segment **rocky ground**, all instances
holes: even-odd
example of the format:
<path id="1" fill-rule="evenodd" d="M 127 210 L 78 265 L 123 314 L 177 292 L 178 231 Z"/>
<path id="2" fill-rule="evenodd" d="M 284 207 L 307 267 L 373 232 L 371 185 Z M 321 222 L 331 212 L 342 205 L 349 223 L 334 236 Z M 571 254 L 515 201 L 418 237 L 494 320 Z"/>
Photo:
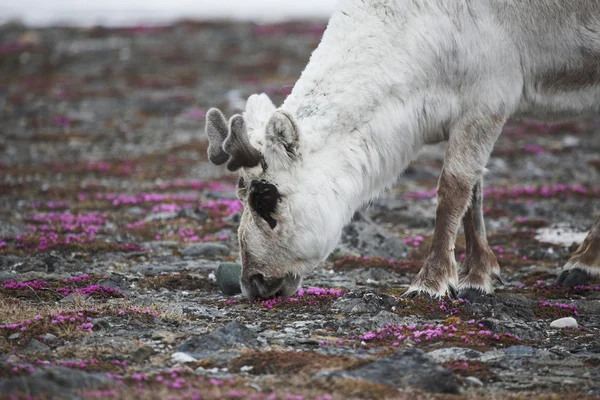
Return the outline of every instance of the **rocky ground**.
<path id="1" fill-rule="evenodd" d="M 221 295 L 213 277 L 219 262 L 236 260 L 236 225 L 242 208 L 234 193 L 235 177 L 207 163 L 204 115 L 209 106 L 218 106 L 231 116 L 251 93 L 266 92 L 280 105 L 303 69 L 324 28 L 323 22 L 270 25 L 180 22 L 172 26 L 113 29 L 28 28 L 15 23 L 0 26 L 0 398 L 285 399 L 328 399 L 597 398 L 600 394 L 600 284 L 566 290 L 552 284 L 563 265 L 600 212 L 600 122 L 584 121 L 550 126 L 529 122 L 508 124 L 488 166 L 484 204 L 489 240 L 501 264 L 504 282 L 493 295 L 476 302 L 399 298 L 421 265 L 430 241 L 434 221 L 435 189 L 445 146 L 428 147 L 395 187 L 357 215 L 330 260 L 317 268 L 294 298 L 251 302 Z M 574 317 L 578 327 L 556 329 L 550 322 L 563 317 Z M 464 259 L 464 238 L 458 236 L 456 259 Z"/>

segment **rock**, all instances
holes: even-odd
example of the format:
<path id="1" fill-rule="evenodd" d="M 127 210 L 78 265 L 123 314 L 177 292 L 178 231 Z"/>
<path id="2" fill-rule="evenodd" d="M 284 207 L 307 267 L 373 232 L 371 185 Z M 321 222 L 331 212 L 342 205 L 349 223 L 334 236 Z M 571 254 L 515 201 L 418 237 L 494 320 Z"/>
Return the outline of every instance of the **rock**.
<path id="1" fill-rule="evenodd" d="M 216 280 L 222 293 L 228 296 L 232 296 L 241 293 L 240 279 L 241 275 L 242 265 L 235 263 L 223 263 L 218 266 L 216 276 Z"/>
<path id="2" fill-rule="evenodd" d="M 152 338 L 154 340 L 161 340 L 162 342 L 169 343 L 173 343 L 176 339 L 176 335 L 173 333 L 169 331 L 165 330 L 158 330 L 154 332 L 153 331 Z"/>
<path id="3" fill-rule="evenodd" d="M 127 290 L 128 286 L 125 280 L 122 276 L 116 275 L 113 274 L 106 278 L 100 280 L 96 282 L 99 286 L 108 287 L 118 290 L 122 292 Z"/>
<path id="4" fill-rule="evenodd" d="M 20 276 L 16 274 L 8 271 L 0 271 L 0 284 L 2 284 L 6 281 L 13 279 L 15 279 L 19 277 Z"/>
<path id="5" fill-rule="evenodd" d="M 138 349 L 131 353 L 132 360 L 136 363 L 141 363 L 145 361 L 157 352 L 152 347 L 148 346 L 142 346 L 138 348 Z"/>
<path id="6" fill-rule="evenodd" d="M 475 377 L 471 376 L 464 378 L 464 381 L 474 386 L 480 386 L 480 387 L 484 385 L 482 381 Z"/>
<path id="7" fill-rule="evenodd" d="M 559 329 L 568 328 L 575 329 L 579 326 L 576 320 L 572 317 L 564 317 L 566 318 L 562 318 L 552 321 L 550 325 L 551 328 Z"/>
<path id="8" fill-rule="evenodd" d="M 215 258 L 219 256 L 226 256 L 230 254 L 230 249 L 226 246 L 221 244 L 213 243 L 203 243 L 199 244 L 193 244 L 189 246 L 182 251 L 182 255 L 186 257 L 196 257 L 211 258 Z"/>
<path id="9" fill-rule="evenodd" d="M 399 302 L 394 296 L 379 294 L 369 291 L 360 291 L 358 292 L 351 292 L 341 297 L 333 304 L 333 308 L 338 312 L 343 313 L 369 313 L 374 314 L 382 310 L 389 310 Z"/>
<path id="10" fill-rule="evenodd" d="M 46 352 L 50 350 L 50 347 L 46 345 L 35 339 L 32 339 L 27 345 L 24 349 L 23 352 L 28 354 L 31 353 Z"/>
<path id="11" fill-rule="evenodd" d="M 222 349 L 233 348 L 242 348 L 247 347 L 254 348 L 259 347 L 258 336 L 256 332 L 239 323 L 234 321 L 207 334 L 193 337 L 179 345 L 177 348 L 178 351 L 187 353 L 193 357 L 200 359 L 205 357 L 211 353 Z"/>
<path id="12" fill-rule="evenodd" d="M 442 363 L 457 360 L 476 360 L 481 358 L 482 354 L 481 352 L 472 349 L 460 347 L 450 347 L 448 348 L 443 348 L 431 351 L 432 352 L 426 353 L 437 362 Z"/>
<path id="13" fill-rule="evenodd" d="M 369 313 L 363 314 L 353 319 L 347 319 L 346 326 L 354 326 L 359 327 L 363 330 L 367 331 L 383 329 L 388 325 L 399 325 L 407 323 L 407 318 L 400 317 L 400 316 L 391 312 L 382 309 L 379 313 L 374 316 L 367 314 Z M 412 323 L 412 319 L 411 321 L 408 323 Z"/>
<path id="14" fill-rule="evenodd" d="M 354 216 L 352 222 L 343 229 L 341 240 L 341 246 L 346 248 L 346 251 L 356 252 L 364 256 L 375 257 L 382 257 L 388 259 L 398 259 L 408 257 L 408 248 L 404 242 L 400 238 L 384 229 L 371 220 L 364 212 L 357 212 Z"/>
<path id="15" fill-rule="evenodd" d="M 69 400 L 82 399 L 77 392 L 83 389 L 90 389 L 103 388 L 114 386 L 115 381 L 108 378 L 102 373 L 92 374 L 77 370 L 63 367 L 54 367 L 50 368 L 38 368 L 32 375 L 18 377 L 0 381 L 0 393 L 11 395 L 25 395 L 29 398 L 36 397 L 63 399 Z"/>
<path id="16" fill-rule="evenodd" d="M 157 221 L 168 220 L 176 218 L 178 216 L 178 212 L 172 211 L 168 212 L 158 212 L 150 214 L 144 218 L 144 221 L 147 222 Z"/>
<path id="17" fill-rule="evenodd" d="M 536 350 L 532 347 L 528 346 L 522 346 L 518 345 L 516 346 L 512 346 L 508 348 L 505 350 L 505 354 L 509 356 L 516 357 L 514 358 L 530 357 L 535 354 Z"/>
<path id="18" fill-rule="evenodd" d="M 409 387 L 434 393 L 459 393 L 459 386 L 453 373 L 436 362 L 419 349 L 413 348 L 402 353 L 398 353 L 375 361 L 352 370 L 331 373 L 330 376 L 345 378 L 352 378 L 365 380 L 403 389 Z"/>
<path id="19" fill-rule="evenodd" d="M 43 335 L 42 340 L 45 342 L 54 342 L 57 338 L 58 337 L 50 333 L 47 333 Z"/>
<path id="20" fill-rule="evenodd" d="M 96 329 L 102 329 L 106 330 L 110 329 L 111 325 L 107 319 L 105 318 L 96 318 L 92 319 L 93 328 Z"/>
<path id="21" fill-rule="evenodd" d="M 171 359 L 175 362 L 182 363 L 190 362 L 194 362 L 198 361 L 197 359 L 184 352 L 176 352 L 171 355 Z"/>
<path id="22" fill-rule="evenodd" d="M 21 333 L 20 332 L 16 332 L 8 336 L 8 339 L 11 340 L 15 340 L 20 338 L 21 337 Z"/>

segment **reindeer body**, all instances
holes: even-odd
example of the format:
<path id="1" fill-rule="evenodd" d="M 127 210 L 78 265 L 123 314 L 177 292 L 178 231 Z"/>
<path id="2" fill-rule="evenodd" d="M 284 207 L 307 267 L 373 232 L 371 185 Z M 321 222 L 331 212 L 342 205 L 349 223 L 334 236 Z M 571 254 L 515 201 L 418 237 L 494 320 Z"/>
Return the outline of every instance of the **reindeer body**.
<path id="1" fill-rule="evenodd" d="M 289 230 L 264 229 L 251 209 L 241 220 L 240 241 L 247 285 L 265 289 L 253 291 L 260 296 L 270 292 L 263 281 L 254 282 L 252 276 L 274 277 L 303 275 L 326 257 L 338 241 L 342 229 L 358 208 L 395 182 L 423 145 L 448 140 L 449 146 L 438 188 L 438 207 L 432 247 L 423 267 L 408 292 L 440 295 L 458 288 L 464 294 L 493 291 L 492 280 L 499 275 L 499 266 L 487 243 L 481 208 L 481 178 L 495 142 L 507 118 L 563 119 L 600 112 L 600 3 L 593 0 L 470 1 L 422 0 L 347 0 L 332 17 L 320 43 L 289 97 L 277 112 L 266 96 L 251 96 L 244 116 L 250 145 L 262 154 L 260 164 L 256 159 L 240 172 L 245 181 L 273 181 L 288 203 L 277 209 L 283 222 L 303 228 L 300 236 Z M 587 275 L 600 275 L 600 219 L 590 234 L 593 249 L 586 253 L 593 265 L 573 264 L 567 268 L 582 270 Z M 457 274 L 453 252 L 454 240 L 462 218 L 468 247 L 467 259 Z M 273 241 L 280 240 L 281 257 L 269 253 Z M 286 270 L 276 265 L 289 261 L 294 266 Z M 313 201 L 312 209 L 301 203 Z"/>

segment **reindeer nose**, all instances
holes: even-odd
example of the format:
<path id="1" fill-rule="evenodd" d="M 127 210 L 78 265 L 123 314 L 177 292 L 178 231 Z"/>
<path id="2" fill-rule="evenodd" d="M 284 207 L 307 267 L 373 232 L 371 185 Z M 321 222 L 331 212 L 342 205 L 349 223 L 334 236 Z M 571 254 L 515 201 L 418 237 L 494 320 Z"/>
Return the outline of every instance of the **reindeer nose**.
<path id="1" fill-rule="evenodd" d="M 284 282 L 284 278 L 265 278 L 263 274 L 258 273 L 254 274 L 248 279 L 249 287 L 252 297 L 270 298 L 276 296 L 278 291 L 280 290 Z"/>

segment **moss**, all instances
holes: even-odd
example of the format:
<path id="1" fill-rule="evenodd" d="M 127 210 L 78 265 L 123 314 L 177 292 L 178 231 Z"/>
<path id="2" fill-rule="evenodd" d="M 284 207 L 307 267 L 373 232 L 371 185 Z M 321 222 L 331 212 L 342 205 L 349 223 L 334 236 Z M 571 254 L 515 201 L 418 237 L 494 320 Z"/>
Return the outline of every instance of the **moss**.
<path id="1" fill-rule="evenodd" d="M 157 290 L 163 288 L 171 290 L 181 290 L 192 291 L 196 290 L 212 292 L 218 292 L 218 287 L 216 283 L 210 280 L 197 277 L 186 274 L 166 274 L 155 277 L 142 279 L 139 282 L 140 287 Z"/>
<path id="2" fill-rule="evenodd" d="M 495 374 L 492 373 L 484 362 L 473 360 L 456 360 L 454 361 L 446 362 L 442 364 L 444 366 L 449 369 L 458 376 L 463 377 L 473 376 L 478 378 L 483 382 L 489 381 Z"/>
<path id="3" fill-rule="evenodd" d="M 229 364 L 229 369 L 238 373 L 243 366 L 253 367 L 249 372 L 254 375 L 273 374 L 291 374 L 321 370 L 326 369 L 344 369 L 361 365 L 367 361 L 357 359 L 347 356 L 342 356 L 326 355 L 319 353 L 303 351 L 287 351 L 283 352 L 269 351 L 263 351 L 259 352 L 250 352 L 232 360 Z"/>
<path id="4" fill-rule="evenodd" d="M 363 268 L 380 268 L 404 273 L 405 272 L 418 272 L 423 264 L 422 260 L 403 259 L 397 260 L 390 260 L 380 257 L 366 257 L 346 256 L 344 257 L 333 259 L 333 269 L 338 270 L 349 270 Z"/>

